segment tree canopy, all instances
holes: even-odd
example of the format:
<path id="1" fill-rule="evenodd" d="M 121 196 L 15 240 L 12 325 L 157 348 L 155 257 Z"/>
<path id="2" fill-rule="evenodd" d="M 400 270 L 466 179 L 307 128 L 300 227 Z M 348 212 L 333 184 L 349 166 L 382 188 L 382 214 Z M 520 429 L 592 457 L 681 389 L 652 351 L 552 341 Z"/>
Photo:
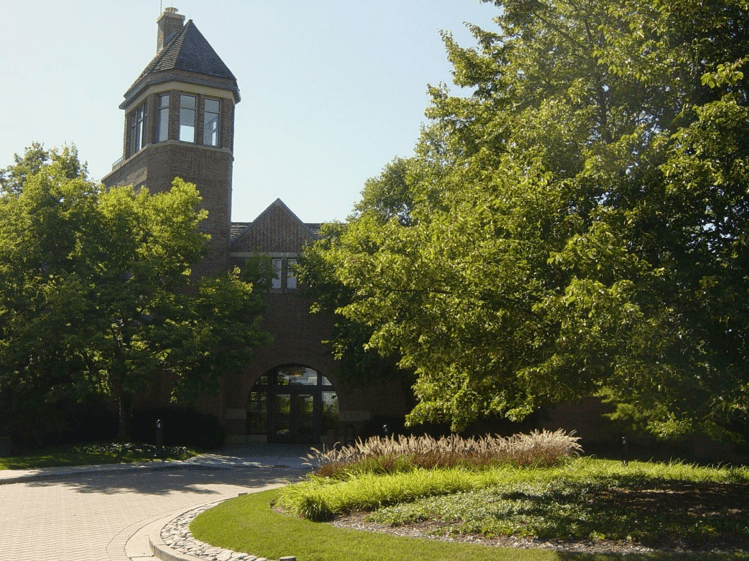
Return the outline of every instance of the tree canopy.
<path id="1" fill-rule="evenodd" d="M 216 391 L 221 375 L 242 367 L 249 359 L 253 348 L 268 342 L 270 336 L 258 328 L 263 299 L 236 270 L 214 277 L 192 278 L 190 268 L 205 255 L 207 237 L 196 228 L 207 212 L 199 209 L 200 197 L 195 186 L 176 178 L 170 191 L 151 195 L 145 187 L 136 191 L 129 187 L 105 188 L 88 180 L 74 148 L 49 152 L 36 144 L 3 173 L 3 192 L 0 198 L 0 392 L 17 401 L 42 396 L 50 403 L 61 397 L 81 398 L 94 392 L 112 397 L 120 407 L 120 437 L 127 437 L 132 396 L 153 390 L 161 373 L 173 377 L 173 398 L 188 402 L 200 392 Z"/>
<path id="2" fill-rule="evenodd" d="M 322 276 L 346 289 L 346 300 L 335 306 L 341 317 L 369 328 L 368 348 L 399 356 L 401 367 L 415 369 L 418 404 L 408 418 L 413 422 L 449 420 L 455 430 L 491 412 L 518 421 L 542 405 L 597 394 L 617 405 L 619 415 L 637 419 L 654 434 L 671 435 L 699 428 L 717 433 L 746 432 L 749 421 L 749 123 L 747 79 L 742 70 L 749 52 L 746 1 L 639 0 L 497 0 L 496 29 L 471 28 L 478 46 L 462 49 L 447 32 L 444 38 L 456 85 L 471 90 L 468 96 L 451 95 L 446 86 L 430 87 L 429 120 L 411 157 L 394 161 L 364 187 L 362 199 L 347 222 L 336 226 L 336 236 L 311 250 L 310 261 Z"/>

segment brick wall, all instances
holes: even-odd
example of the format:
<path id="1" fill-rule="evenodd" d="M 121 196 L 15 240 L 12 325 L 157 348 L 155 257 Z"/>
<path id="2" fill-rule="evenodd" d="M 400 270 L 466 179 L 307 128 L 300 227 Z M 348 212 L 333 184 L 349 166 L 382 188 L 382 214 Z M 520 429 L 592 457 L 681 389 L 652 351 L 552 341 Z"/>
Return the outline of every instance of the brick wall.
<path id="1" fill-rule="evenodd" d="M 274 367 L 291 364 L 302 364 L 316 370 L 329 379 L 335 386 L 338 363 L 333 358 L 329 345 L 322 342 L 331 338 L 332 318 L 319 314 L 310 314 L 309 309 L 310 301 L 297 293 L 265 294 L 267 309 L 260 327 L 274 334 L 274 339 L 270 346 L 257 350 L 251 363 L 247 365 L 243 372 L 233 376 L 227 382 L 226 406 L 230 408 L 245 408 L 251 388 L 260 377 Z"/>
<path id="2" fill-rule="evenodd" d="M 193 271 L 200 276 L 227 270 L 229 263 L 229 252 L 231 221 L 231 188 L 233 156 L 227 149 L 205 147 L 171 141 L 147 146 L 102 181 L 107 185 L 132 185 L 136 187 L 146 186 L 151 193 L 162 192 L 169 189 L 175 177 L 179 177 L 196 185 L 203 199 L 201 206 L 209 211 L 208 217 L 201 225 L 201 230 L 211 235 L 209 244 L 210 252 Z"/>

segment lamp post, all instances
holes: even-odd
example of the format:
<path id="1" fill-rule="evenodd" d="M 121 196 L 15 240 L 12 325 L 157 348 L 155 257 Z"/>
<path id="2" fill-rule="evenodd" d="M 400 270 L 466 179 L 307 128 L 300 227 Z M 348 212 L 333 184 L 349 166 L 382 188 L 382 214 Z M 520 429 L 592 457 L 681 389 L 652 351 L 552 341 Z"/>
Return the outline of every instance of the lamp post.
<path id="1" fill-rule="evenodd" d="M 164 460 L 163 437 L 163 424 L 160 418 L 156 422 L 156 431 L 155 435 L 156 449 L 155 458 L 159 459 Z"/>

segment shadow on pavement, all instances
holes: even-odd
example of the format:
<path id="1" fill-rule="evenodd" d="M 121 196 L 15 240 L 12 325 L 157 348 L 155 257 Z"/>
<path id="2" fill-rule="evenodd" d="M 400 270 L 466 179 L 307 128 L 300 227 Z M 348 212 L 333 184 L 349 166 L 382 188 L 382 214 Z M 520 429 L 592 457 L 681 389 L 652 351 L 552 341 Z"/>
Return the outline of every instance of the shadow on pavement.
<path id="1" fill-rule="evenodd" d="M 298 480 L 304 476 L 304 471 L 291 469 L 246 467 L 232 468 L 216 468 L 197 466 L 190 467 L 166 467 L 159 469 L 145 469 L 125 470 L 114 472 L 98 472 L 67 476 L 51 477 L 26 483 L 27 485 L 39 487 L 50 486 L 66 486 L 82 493 L 102 493 L 106 494 L 129 493 L 136 493 L 152 495 L 162 495 L 185 492 L 208 495 L 221 494 L 210 487 L 229 485 L 244 487 L 249 490 L 274 484 L 281 485 Z"/>
<path id="2" fill-rule="evenodd" d="M 24 482 L 28 485 L 40 487 L 55 485 L 63 485 L 82 493 L 103 493 L 107 494 L 132 493 L 161 496 L 173 493 L 189 492 L 209 496 L 221 493 L 211 488 L 227 485 L 243 487 L 249 490 L 274 485 L 280 485 L 300 480 L 311 468 L 304 463 L 311 447 L 295 445 L 254 445 L 228 446 L 214 453 L 202 455 L 183 462 L 157 462 L 127 466 L 103 466 L 93 471 L 67 472 L 61 471 L 57 473 L 51 470 L 38 478 Z"/>

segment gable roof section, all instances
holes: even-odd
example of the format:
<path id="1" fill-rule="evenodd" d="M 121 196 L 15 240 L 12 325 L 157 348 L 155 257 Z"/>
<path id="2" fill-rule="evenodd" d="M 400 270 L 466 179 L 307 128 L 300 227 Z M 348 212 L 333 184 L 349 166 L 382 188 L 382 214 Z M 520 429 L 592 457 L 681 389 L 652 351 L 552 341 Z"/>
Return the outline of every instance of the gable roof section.
<path id="1" fill-rule="evenodd" d="M 251 222 L 231 222 L 230 240 L 235 240 L 253 223 Z M 304 223 L 304 225 L 313 235 L 316 239 L 320 239 L 320 231 L 323 223 Z"/>
<path id="2" fill-rule="evenodd" d="M 149 63 L 138 78 L 125 94 L 125 100 L 119 108 L 124 108 L 147 86 L 175 78 L 175 71 L 180 73 L 178 80 L 192 83 L 214 86 L 232 91 L 237 103 L 240 99 L 236 78 L 190 19 L 181 30 L 173 36 L 165 47 Z M 184 73 L 195 75 L 188 78 Z"/>
<path id="3" fill-rule="evenodd" d="M 247 224 L 232 240 L 231 252 L 252 252 L 257 251 L 267 253 L 299 253 L 304 246 L 318 239 L 316 232 L 311 229 L 298 218 L 280 199 L 276 200 L 252 222 Z"/>

